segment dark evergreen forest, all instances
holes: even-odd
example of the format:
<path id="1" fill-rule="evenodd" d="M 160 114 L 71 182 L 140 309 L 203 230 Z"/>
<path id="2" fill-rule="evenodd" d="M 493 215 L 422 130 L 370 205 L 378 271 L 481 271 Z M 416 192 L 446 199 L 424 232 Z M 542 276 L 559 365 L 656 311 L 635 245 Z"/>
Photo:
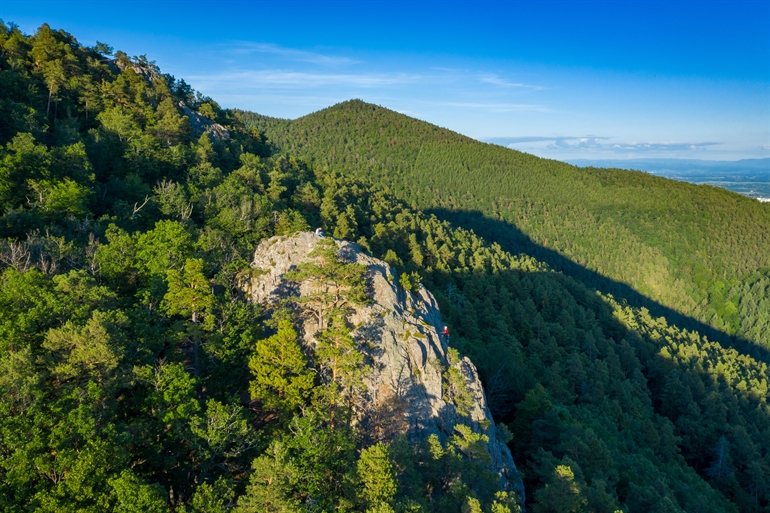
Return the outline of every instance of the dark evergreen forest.
<path id="1" fill-rule="evenodd" d="M 458 224 L 471 226 L 488 240 L 501 243 L 508 251 L 534 253 L 555 269 L 573 275 L 591 287 L 612 289 L 611 281 L 621 284 L 683 315 L 766 348 L 770 347 L 770 310 L 766 301 L 770 261 L 770 206 L 717 187 L 692 185 L 637 172 L 608 169 L 582 168 L 483 143 L 362 101 L 350 101 L 293 121 L 267 118 L 250 113 L 240 113 L 246 125 L 262 130 L 277 149 L 310 159 L 314 163 L 349 171 L 364 181 L 383 186 L 402 200 Z M 594 273 L 579 272 L 580 266 Z"/>
<path id="2" fill-rule="evenodd" d="M 631 171 L 579 168 L 479 142 L 373 105 L 353 100 L 291 122 L 223 108 L 142 56 L 132 58 L 101 43 L 85 48 L 69 33 L 43 25 L 33 36 L 0 22 L 0 508 L 4 511 L 224 511 L 515 512 L 519 506 L 497 487 L 470 437 L 412 446 L 403 439 L 373 444 L 350 420 L 344 398 L 345 375 L 330 377 L 327 360 L 343 357 L 330 345 L 309 356 L 301 350 L 291 308 L 267 318 L 239 289 L 259 240 L 321 226 L 333 237 L 350 240 L 398 268 L 402 289 L 422 283 L 435 295 L 452 333 L 452 345 L 477 364 L 498 428 L 510 431 L 509 446 L 525 482 L 528 508 L 535 512 L 770 511 L 770 206 L 717 188 L 685 184 Z M 332 267 L 340 264 L 332 252 L 323 255 Z M 351 280 L 351 299 L 362 293 Z M 354 357 L 351 373 L 363 371 Z"/>

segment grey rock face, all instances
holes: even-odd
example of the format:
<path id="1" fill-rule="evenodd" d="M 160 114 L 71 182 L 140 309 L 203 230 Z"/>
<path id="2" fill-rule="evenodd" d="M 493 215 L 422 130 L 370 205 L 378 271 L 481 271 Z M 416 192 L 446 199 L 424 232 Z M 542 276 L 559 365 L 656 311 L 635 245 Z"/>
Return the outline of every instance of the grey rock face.
<path id="1" fill-rule="evenodd" d="M 351 333 L 364 354 L 369 356 L 370 369 L 365 380 L 367 385 L 357 405 L 357 420 L 373 440 L 389 440 L 402 433 L 415 442 L 436 433 L 443 443 L 453 435 L 457 424 L 464 424 L 489 437 L 488 449 L 492 458 L 491 468 L 499 474 L 503 488 L 515 492 L 523 506 L 524 492 L 522 483 L 508 448 L 498 436 L 475 366 L 466 356 L 451 361 L 446 343 L 439 334 L 443 329 L 439 308 L 433 295 L 421 285 L 415 293 L 405 291 L 398 286 L 396 271 L 384 261 L 365 255 L 355 243 L 337 241 L 342 259 L 367 265 L 372 304 L 356 308 L 349 320 L 355 328 Z M 300 263 L 310 260 L 309 254 L 321 238 L 312 233 L 302 233 L 289 237 L 276 237 L 263 241 L 256 250 L 252 267 L 255 271 L 241 286 L 254 302 L 269 306 L 288 296 L 309 293 L 308 285 L 287 282 L 281 277 Z M 446 371 L 451 365 L 457 369 L 474 401 L 465 416 L 460 414 L 447 389 Z M 318 327 L 315 319 L 306 319 L 302 330 L 305 346 L 313 347 Z"/>
<path id="2" fill-rule="evenodd" d="M 131 62 L 121 61 L 117 59 L 109 60 L 109 64 L 121 72 L 130 69 L 143 78 L 148 85 L 151 85 L 153 81 L 159 78 L 157 67 L 153 66 L 144 66 Z"/>
<path id="3" fill-rule="evenodd" d="M 177 104 L 184 114 L 189 118 L 191 127 L 193 131 L 199 134 L 205 132 L 207 132 L 214 141 L 229 140 L 230 136 L 229 131 L 219 124 L 212 121 L 195 111 L 191 109 L 181 101 Z"/>

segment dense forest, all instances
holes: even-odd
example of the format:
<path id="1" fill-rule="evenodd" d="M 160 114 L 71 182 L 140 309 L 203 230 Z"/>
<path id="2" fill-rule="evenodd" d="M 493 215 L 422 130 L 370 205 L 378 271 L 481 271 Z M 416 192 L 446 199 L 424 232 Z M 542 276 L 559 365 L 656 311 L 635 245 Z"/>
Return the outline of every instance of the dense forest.
<path id="1" fill-rule="evenodd" d="M 478 366 L 496 423 L 510 430 L 509 446 L 525 481 L 528 508 L 535 512 L 770 511 L 770 269 L 770 206 L 715 188 L 694 186 L 620 170 L 581 169 L 479 142 L 356 100 L 291 122 L 223 108 L 143 57 L 130 57 L 103 44 L 83 47 L 72 35 L 45 25 L 27 36 L 12 24 L 0 24 L 0 507 L 4 511 L 224 511 L 515 512 L 518 504 L 497 485 L 467 437 L 412 446 L 403 439 L 374 444 L 350 421 L 343 395 L 345 375 L 330 376 L 328 360 L 341 357 L 321 339 L 314 355 L 301 350 L 292 305 L 269 317 L 244 298 L 239 285 L 260 240 L 321 226 L 336 238 L 350 240 L 396 267 L 404 290 L 421 283 L 433 292 L 453 334 L 452 345 Z M 345 338 L 345 312 L 340 312 L 331 335 Z M 360 359 L 348 344 L 352 376 Z M 354 279 L 350 294 L 361 296 Z"/>
<path id="2" fill-rule="evenodd" d="M 653 301 L 723 332 L 763 346 L 770 346 L 770 319 L 766 292 L 770 282 L 770 206 L 717 187 L 691 185 L 638 172 L 578 167 L 479 142 L 383 108 L 353 100 L 293 121 L 268 118 L 250 113 L 240 113 L 247 126 L 261 129 L 277 149 L 308 158 L 317 165 L 328 165 L 351 172 L 363 180 L 387 187 L 396 197 L 457 224 L 470 225 L 488 240 L 498 242 L 509 251 L 525 251 L 591 286 L 616 294 L 626 285 Z"/>

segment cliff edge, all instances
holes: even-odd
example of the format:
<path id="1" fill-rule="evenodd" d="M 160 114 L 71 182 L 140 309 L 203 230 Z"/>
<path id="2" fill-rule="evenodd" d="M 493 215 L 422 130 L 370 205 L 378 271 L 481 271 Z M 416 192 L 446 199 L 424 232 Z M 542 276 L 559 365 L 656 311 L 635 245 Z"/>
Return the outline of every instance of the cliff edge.
<path id="1" fill-rule="evenodd" d="M 336 241 L 342 260 L 366 265 L 370 304 L 356 307 L 349 319 L 354 328 L 351 333 L 370 363 L 365 378 L 366 390 L 356 403 L 356 420 L 373 441 L 387 441 L 402 433 L 413 441 L 420 441 L 435 433 L 443 443 L 455 433 L 455 426 L 462 424 L 489 438 L 487 447 L 492 460 L 490 468 L 500 476 L 502 489 L 515 492 L 521 506 L 525 502 L 523 485 L 502 433 L 494 424 L 476 368 L 469 359 L 450 349 L 440 333 L 443 327 L 437 302 L 432 294 L 421 285 L 413 292 L 406 291 L 398 285 L 397 273 L 388 263 L 365 254 L 356 244 L 345 241 Z M 312 233 L 300 233 L 290 237 L 274 237 L 262 242 L 256 250 L 252 267 L 256 271 L 241 285 L 251 300 L 269 308 L 289 296 L 301 296 L 308 293 L 309 284 L 288 282 L 283 276 L 301 263 L 312 259 L 309 255 L 321 238 Z M 306 319 L 301 331 L 306 347 L 313 348 L 318 327 L 315 319 Z"/>

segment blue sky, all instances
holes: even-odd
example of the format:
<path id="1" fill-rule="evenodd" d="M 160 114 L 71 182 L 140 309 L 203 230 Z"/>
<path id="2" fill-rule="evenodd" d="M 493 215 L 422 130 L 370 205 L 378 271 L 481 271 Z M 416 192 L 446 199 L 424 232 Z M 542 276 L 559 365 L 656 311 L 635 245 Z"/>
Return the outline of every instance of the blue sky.
<path id="1" fill-rule="evenodd" d="M 659 157 L 732 160 L 770 156 L 770 1 L 741 2 L 617 1 L 461 2 L 300 2 L 92 1 L 0 0 L 0 20 L 17 23 L 24 32 L 31 33 L 43 22 L 68 31 L 85 44 L 103 41 L 132 55 L 145 54 L 165 71 L 185 80 L 226 107 L 238 107 L 277 117 L 295 118 L 350 98 L 360 98 L 474 137 L 555 159 Z"/>

